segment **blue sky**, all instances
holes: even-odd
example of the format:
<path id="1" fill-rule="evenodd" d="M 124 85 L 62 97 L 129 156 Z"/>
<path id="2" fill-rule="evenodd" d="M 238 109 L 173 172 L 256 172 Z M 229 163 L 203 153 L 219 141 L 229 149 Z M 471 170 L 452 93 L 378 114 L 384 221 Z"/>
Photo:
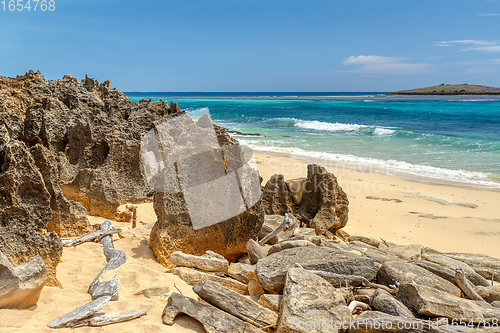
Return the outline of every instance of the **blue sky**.
<path id="1" fill-rule="evenodd" d="M 58 79 L 68 72 L 79 79 L 87 74 L 101 81 L 109 79 L 112 87 L 127 91 L 390 91 L 446 83 L 464 83 L 500 86 L 500 0 L 421 0 L 417 1 L 361 0 L 340 1 L 248 0 L 163 0 L 159 1 L 97 0 L 55 0 L 54 12 L 31 11 L 9 12 L 8 3 L 4 12 L 0 2 L 0 76 L 14 76 L 32 69 L 41 71 L 47 79 Z"/>

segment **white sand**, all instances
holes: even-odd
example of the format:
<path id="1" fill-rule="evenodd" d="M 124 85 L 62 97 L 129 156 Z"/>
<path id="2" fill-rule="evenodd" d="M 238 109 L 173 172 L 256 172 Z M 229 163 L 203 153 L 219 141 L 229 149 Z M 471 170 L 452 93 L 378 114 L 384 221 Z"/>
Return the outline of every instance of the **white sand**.
<path id="1" fill-rule="evenodd" d="M 401 244 L 419 243 L 443 251 L 453 251 L 481 253 L 496 257 L 500 256 L 500 225 L 498 209 L 500 205 L 500 193 L 447 186 L 431 185 L 370 173 L 362 173 L 340 168 L 329 168 L 338 178 L 342 187 L 348 194 L 350 202 L 349 222 L 344 230 L 351 234 L 369 236 Z M 115 247 L 126 252 L 128 256 L 127 262 L 115 272 L 121 282 L 121 296 L 119 301 L 108 303 L 102 311 L 123 310 L 146 308 L 151 309 L 146 316 L 128 322 L 97 328 L 61 329 L 57 332 L 203 332 L 202 326 L 194 320 L 183 315 L 178 317 L 174 326 L 167 326 L 162 323 L 161 315 L 170 293 L 176 291 L 176 286 L 183 294 L 197 298 L 191 287 L 173 274 L 165 273 L 167 269 L 157 262 L 148 246 L 148 242 L 151 225 L 140 225 L 135 229 L 130 229 L 130 224 L 113 222 L 115 226 L 124 229 L 122 239 L 115 235 Z M 49 332 L 47 322 L 91 301 L 86 289 L 105 264 L 102 248 L 99 243 L 87 243 L 73 248 L 64 248 L 62 260 L 57 269 L 57 276 L 64 288 L 45 287 L 36 307 L 24 310 L 0 310 L 0 332 Z M 296 159 L 256 153 L 259 170 L 265 181 L 274 173 L 283 173 L 287 179 L 306 176 L 306 162 Z M 151 203 L 138 205 L 138 218 L 145 223 L 154 223 L 156 219 Z M 446 205 L 416 197 L 412 193 L 434 198 L 476 204 L 478 208 L 469 208 L 452 205 Z M 135 294 L 143 289 L 153 287 L 169 287 L 170 291 L 163 296 L 150 298 Z M 403 202 L 369 200 L 367 196 L 390 199 L 398 199 Z M 103 219 L 94 217 L 92 223 L 101 223 Z M 443 218 L 427 218 L 420 215 L 438 216 Z"/>

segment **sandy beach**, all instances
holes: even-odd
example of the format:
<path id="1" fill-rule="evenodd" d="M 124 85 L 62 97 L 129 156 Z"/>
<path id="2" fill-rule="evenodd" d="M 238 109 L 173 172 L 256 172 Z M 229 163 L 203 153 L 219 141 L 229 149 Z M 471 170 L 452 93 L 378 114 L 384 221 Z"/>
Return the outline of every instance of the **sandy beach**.
<path id="1" fill-rule="evenodd" d="M 408 180 L 371 173 L 364 173 L 337 167 L 327 167 L 338 179 L 349 198 L 349 221 L 344 230 L 350 234 L 374 237 L 398 244 L 421 244 L 443 251 L 470 252 L 481 253 L 496 257 L 500 249 L 500 222 L 496 208 L 500 206 L 500 193 L 494 191 L 467 189 L 458 187 L 426 184 Z M 109 311 L 148 308 L 150 313 L 140 319 L 98 328 L 78 328 L 77 332 L 205 332 L 198 322 L 185 316 L 179 316 L 174 326 L 167 326 L 162 323 L 161 314 L 171 292 L 179 292 L 197 299 L 191 287 L 156 261 L 148 245 L 150 230 L 156 219 L 151 202 L 138 205 L 139 228 L 131 229 L 130 223 L 112 222 L 115 226 L 123 229 L 122 234 L 114 236 L 115 247 L 126 252 L 128 257 L 127 262 L 116 271 L 121 283 L 121 296 L 119 301 L 109 303 L 103 310 Z M 24 310 L 0 310 L 0 332 L 52 332 L 46 325 L 49 321 L 89 301 L 90 297 L 87 293 L 88 286 L 105 264 L 101 245 L 97 243 L 86 243 L 73 248 L 64 248 L 62 261 L 57 268 L 57 277 L 64 288 L 44 287 L 37 306 Z M 273 173 L 283 173 L 287 179 L 305 177 L 307 170 L 307 162 L 298 159 L 255 152 L 256 164 L 265 182 Z M 150 288 L 159 288 L 149 299 L 140 291 Z M 104 219 L 92 216 L 92 224 L 101 223 Z M 69 329 L 60 329 L 60 333 L 74 331 Z"/>

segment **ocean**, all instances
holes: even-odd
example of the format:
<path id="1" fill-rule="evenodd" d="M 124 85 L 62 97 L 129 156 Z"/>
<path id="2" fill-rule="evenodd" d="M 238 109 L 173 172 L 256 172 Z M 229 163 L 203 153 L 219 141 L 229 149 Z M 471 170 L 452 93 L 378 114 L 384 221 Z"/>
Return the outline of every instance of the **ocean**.
<path id="1" fill-rule="evenodd" d="M 240 134 L 231 134 L 243 144 L 255 150 L 283 154 L 307 160 L 327 160 L 329 164 L 367 171 L 442 184 L 451 183 L 500 190 L 500 96 L 393 96 L 383 93 L 165 93 L 131 92 L 125 94 L 132 102 L 144 99 L 174 101 L 194 119 L 208 112 L 214 122 Z"/>

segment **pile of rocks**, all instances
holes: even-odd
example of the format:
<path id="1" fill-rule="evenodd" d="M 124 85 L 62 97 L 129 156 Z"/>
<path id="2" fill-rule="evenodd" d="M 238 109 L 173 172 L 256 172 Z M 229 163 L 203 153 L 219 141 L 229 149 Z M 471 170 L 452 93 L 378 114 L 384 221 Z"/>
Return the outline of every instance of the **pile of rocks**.
<path id="1" fill-rule="evenodd" d="M 289 229 L 278 234 L 269 244 L 261 245 L 253 239 L 247 243 L 248 254 L 235 263 L 230 263 L 222 256 L 210 251 L 200 257 L 175 251 L 169 259 L 177 266 L 171 270 L 191 285 L 201 300 L 196 300 L 177 293 L 171 294 L 163 314 L 163 322 L 171 326 L 177 313 L 184 313 L 200 321 L 208 332 L 367 332 L 484 332 L 489 327 L 497 327 L 500 316 L 500 287 L 492 285 L 489 280 L 500 282 L 500 260 L 481 255 L 439 252 L 421 245 L 397 245 L 366 237 L 349 236 L 345 238 L 317 235 L 308 228 L 300 227 L 298 221 L 291 215 L 293 222 Z M 263 238 L 266 233 L 280 224 L 284 216 L 267 216 L 259 237 Z M 479 295 L 479 299 L 473 300 L 466 296 L 467 290 L 461 290 L 460 276 L 461 272 L 469 287 Z M 459 322 L 468 326 L 458 326 Z"/>

